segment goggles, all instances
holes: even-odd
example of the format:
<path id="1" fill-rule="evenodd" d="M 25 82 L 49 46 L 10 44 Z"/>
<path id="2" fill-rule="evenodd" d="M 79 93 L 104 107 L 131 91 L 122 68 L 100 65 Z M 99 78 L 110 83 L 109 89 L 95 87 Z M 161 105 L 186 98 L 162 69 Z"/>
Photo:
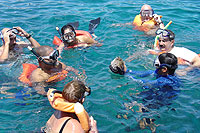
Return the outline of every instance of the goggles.
<path id="1" fill-rule="evenodd" d="M 69 31 L 71 32 L 66 33 L 63 35 L 62 36 L 62 37 L 65 41 L 73 39 L 76 37 L 76 33 L 73 31 Z"/>
<path id="2" fill-rule="evenodd" d="M 57 59 L 59 56 L 59 51 L 58 50 L 54 50 L 52 53 L 51 52 L 49 56 L 43 56 L 43 57 L 38 55 L 35 51 L 36 50 L 33 50 L 30 46 L 26 47 L 35 55 L 37 56 L 35 57 L 39 58 L 37 59 L 48 65 L 55 65 L 57 63 Z M 46 59 L 50 59 L 54 61 L 51 62 L 48 62 L 44 60 Z"/>
<path id="3" fill-rule="evenodd" d="M 45 59 L 48 59 L 57 60 L 57 59 L 59 56 L 59 51 L 58 50 L 54 50 L 52 53 L 51 52 L 49 56 L 44 56 L 41 58 Z"/>
<path id="4" fill-rule="evenodd" d="M 153 17 L 154 11 L 152 10 L 142 10 L 140 13 L 142 17 Z"/>
<path id="5" fill-rule="evenodd" d="M 157 58 L 154 63 L 154 67 L 157 67 L 155 68 L 159 69 L 165 66 L 166 67 L 167 67 L 171 69 L 175 69 L 179 66 L 175 65 L 175 66 L 168 64 L 161 64 L 158 58 Z"/>
<path id="6" fill-rule="evenodd" d="M 156 35 L 162 35 L 162 37 L 169 37 L 170 35 L 170 34 L 167 30 L 163 29 L 160 29 L 160 28 L 156 31 Z"/>
<path id="7" fill-rule="evenodd" d="M 18 34 L 19 32 L 16 28 L 12 28 L 7 31 L 8 32 L 10 31 L 14 34 Z"/>

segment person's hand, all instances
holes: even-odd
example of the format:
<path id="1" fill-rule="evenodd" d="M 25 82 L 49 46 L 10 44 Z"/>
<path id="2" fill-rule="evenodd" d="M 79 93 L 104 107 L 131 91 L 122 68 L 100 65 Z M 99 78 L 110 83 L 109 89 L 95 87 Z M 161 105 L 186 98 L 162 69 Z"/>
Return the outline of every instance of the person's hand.
<path id="1" fill-rule="evenodd" d="M 89 121 L 90 119 L 90 125 L 91 129 L 90 129 L 89 133 L 98 133 L 97 124 L 96 120 L 94 120 L 94 119 L 91 115 Z"/>
<path id="2" fill-rule="evenodd" d="M 162 23 L 161 18 L 159 15 L 155 14 L 153 14 L 154 20 L 158 23 Z"/>
<path id="3" fill-rule="evenodd" d="M 5 32 L 3 36 L 5 37 L 3 38 L 5 42 L 5 46 L 6 45 L 10 43 L 10 39 L 9 34 L 10 36 L 11 32 L 6 32 L 6 34 Z"/>
<path id="4" fill-rule="evenodd" d="M 12 27 L 19 31 L 18 35 L 22 37 L 28 37 L 30 35 L 20 27 Z"/>

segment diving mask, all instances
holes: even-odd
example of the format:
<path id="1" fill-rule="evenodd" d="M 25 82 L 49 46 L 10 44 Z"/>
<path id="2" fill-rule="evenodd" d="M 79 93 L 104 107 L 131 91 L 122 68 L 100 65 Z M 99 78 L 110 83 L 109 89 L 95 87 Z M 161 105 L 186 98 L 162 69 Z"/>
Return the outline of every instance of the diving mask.
<path id="1" fill-rule="evenodd" d="M 153 10 L 142 10 L 140 13 L 142 17 L 151 17 L 152 19 L 154 12 Z"/>

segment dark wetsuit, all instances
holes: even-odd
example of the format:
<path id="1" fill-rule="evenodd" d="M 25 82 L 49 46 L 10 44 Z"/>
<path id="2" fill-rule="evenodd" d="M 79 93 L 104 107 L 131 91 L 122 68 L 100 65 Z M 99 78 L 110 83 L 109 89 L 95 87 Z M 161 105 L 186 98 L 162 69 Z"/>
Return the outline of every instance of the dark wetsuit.
<path id="1" fill-rule="evenodd" d="M 177 98 L 177 96 L 180 91 L 180 85 L 181 87 L 180 81 L 177 77 L 173 75 L 161 76 L 156 73 L 154 72 L 156 71 L 147 71 L 139 72 L 135 71 L 127 70 L 125 75 L 126 75 L 132 79 L 137 82 L 142 83 L 143 87 L 142 88 L 146 90 L 142 92 L 138 95 L 138 98 L 141 98 L 144 103 L 145 106 L 151 108 L 158 108 L 162 106 L 171 104 L 171 101 L 176 98 Z M 151 75 L 153 78 L 157 78 L 154 80 L 149 80 L 137 79 L 133 76 L 141 77 L 151 76 L 149 75 Z"/>

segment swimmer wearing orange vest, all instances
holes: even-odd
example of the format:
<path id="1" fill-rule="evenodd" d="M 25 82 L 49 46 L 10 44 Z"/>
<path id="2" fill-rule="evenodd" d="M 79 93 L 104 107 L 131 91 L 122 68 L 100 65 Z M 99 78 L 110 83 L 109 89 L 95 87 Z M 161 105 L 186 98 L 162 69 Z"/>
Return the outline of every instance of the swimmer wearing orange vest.
<path id="1" fill-rule="evenodd" d="M 98 19 L 91 20 L 90 23 L 89 28 L 89 32 L 81 30 L 75 30 L 77 27 L 74 26 L 73 23 L 68 23 L 70 24 L 64 25 L 61 29 L 61 34 L 60 32 L 58 27 L 57 26 L 57 31 L 58 31 L 61 37 L 60 41 L 58 37 L 54 37 L 54 41 L 52 42 L 56 45 L 60 45 L 59 46 L 58 50 L 59 49 L 61 52 L 64 47 L 70 48 L 83 47 L 88 47 L 94 44 L 98 44 L 98 42 L 94 39 L 96 38 L 92 38 L 92 35 L 96 37 L 94 34 L 94 29 L 98 26 L 100 22 L 100 18 L 96 18 Z M 98 46 L 100 46 L 99 44 Z"/>
<path id="2" fill-rule="evenodd" d="M 144 4 L 146 5 L 143 5 L 140 11 L 140 14 L 138 15 L 134 18 L 133 24 L 137 30 L 140 30 L 150 34 L 150 32 L 155 33 L 155 29 L 162 28 L 164 28 L 164 25 L 162 21 L 161 20 L 161 16 L 160 16 L 156 14 L 154 14 L 154 12 L 150 5 Z M 151 31 L 152 30 L 154 31 Z"/>
<path id="3" fill-rule="evenodd" d="M 91 116 L 89 119 L 89 116 L 82 104 L 84 101 L 86 96 L 90 95 L 90 88 L 86 86 L 83 82 L 77 80 L 73 80 L 64 86 L 64 88 L 62 92 L 58 91 L 54 89 L 49 89 L 47 96 L 51 106 L 56 110 L 54 113 L 47 122 L 45 128 L 41 129 L 45 132 L 76 132 L 80 133 L 89 132 L 97 133 L 98 132 L 96 124 L 96 121 Z"/>
<path id="4" fill-rule="evenodd" d="M 33 49 L 30 47 L 28 47 L 35 56 L 36 54 L 37 60 L 38 58 L 39 67 L 35 66 L 37 67 L 33 66 L 32 72 L 29 72 L 29 68 L 24 72 L 22 74 L 19 78 L 21 82 L 29 83 L 29 85 L 33 86 L 33 87 L 39 94 L 46 95 L 46 93 L 44 89 L 45 84 L 51 82 L 56 82 L 63 79 L 67 76 L 68 71 L 72 71 L 77 75 L 79 75 L 79 71 L 73 68 L 74 67 L 67 66 L 58 60 L 59 55 L 59 51 L 58 50 L 54 50 L 52 47 L 48 46 L 41 46 Z M 28 77 L 27 74 L 30 74 Z M 32 66 L 30 67 L 31 69 L 32 67 Z"/>

